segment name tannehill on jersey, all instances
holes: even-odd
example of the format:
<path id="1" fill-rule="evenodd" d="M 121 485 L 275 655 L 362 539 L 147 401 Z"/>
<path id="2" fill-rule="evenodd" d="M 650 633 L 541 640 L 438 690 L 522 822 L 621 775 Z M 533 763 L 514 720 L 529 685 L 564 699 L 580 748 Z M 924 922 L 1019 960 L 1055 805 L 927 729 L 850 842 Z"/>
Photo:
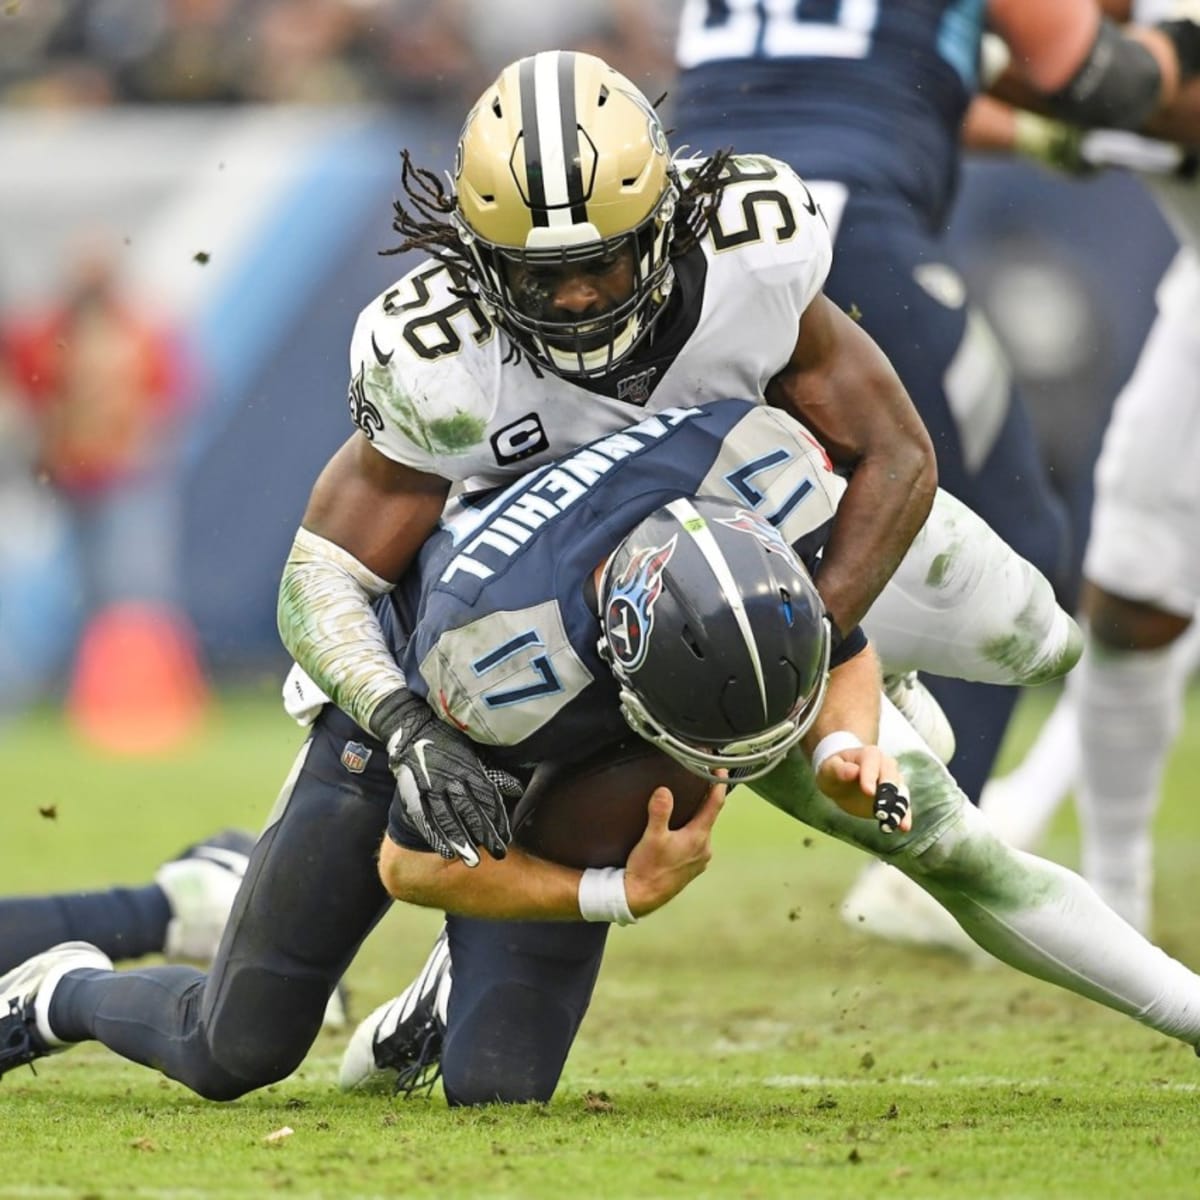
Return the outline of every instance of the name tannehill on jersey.
<path id="1" fill-rule="evenodd" d="M 727 183 L 712 227 L 698 245 L 674 260 L 675 284 L 668 311 L 652 339 L 603 379 L 579 383 L 537 371 L 510 354 L 510 346 L 475 299 L 455 294 L 449 272 L 442 263 L 426 259 L 362 311 L 352 340 L 350 406 L 354 421 L 381 454 L 417 469 L 481 487 L 521 474 L 588 441 L 633 424 L 647 413 L 729 396 L 762 398 L 768 383 L 786 364 L 796 344 L 800 317 L 824 284 L 832 258 L 828 230 L 806 186 L 787 165 L 764 156 L 731 157 Z"/>

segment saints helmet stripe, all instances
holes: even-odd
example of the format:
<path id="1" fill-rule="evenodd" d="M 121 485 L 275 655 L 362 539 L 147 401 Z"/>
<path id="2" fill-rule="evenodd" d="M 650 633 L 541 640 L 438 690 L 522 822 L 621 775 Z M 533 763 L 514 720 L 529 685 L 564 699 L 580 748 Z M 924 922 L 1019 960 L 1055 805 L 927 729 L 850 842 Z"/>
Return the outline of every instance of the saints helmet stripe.
<path id="1" fill-rule="evenodd" d="M 579 158 L 579 135 L 575 101 L 575 55 L 569 52 L 547 51 L 536 55 L 520 64 L 521 115 L 525 138 L 525 160 L 529 202 L 533 208 L 532 221 L 535 226 L 554 226 L 576 224 L 587 220 Z"/>
<path id="2" fill-rule="evenodd" d="M 581 167 L 580 133 L 576 110 L 576 54 L 569 52 L 559 54 L 558 78 L 562 136 L 567 182 L 568 201 L 571 206 L 571 219 L 574 224 L 588 221 Z"/>
<path id="3" fill-rule="evenodd" d="M 526 197 L 531 209 L 532 222 L 536 226 L 548 225 L 539 128 L 535 95 L 535 57 L 527 57 L 520 64 L 519 84 L 521 108 L 521 126 L 524 138 L 525 180 L 517 179 L 518 190 Z"/>

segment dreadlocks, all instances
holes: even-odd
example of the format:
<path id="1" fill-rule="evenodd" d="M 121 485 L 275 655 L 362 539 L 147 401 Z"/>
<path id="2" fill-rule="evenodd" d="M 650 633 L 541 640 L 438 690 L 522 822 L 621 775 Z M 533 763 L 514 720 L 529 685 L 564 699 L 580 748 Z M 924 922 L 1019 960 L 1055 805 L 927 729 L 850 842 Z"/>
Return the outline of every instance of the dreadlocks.
<path id="1" fill-rule="evenodd" d="M 707 231 L 721 198 L 726 182 L 722 177 L 733 150 L 727 148 L 716 152 L 702 162 L 698 169 L 690 173 L 686 183 L 682 186 L 675 219 L 675 234 L 671 252 L 673 257 L 678 257 L 693 248 Z"/>
<path id="2" fill-rule="evenodd" d="M 401 184 L 408 201 L 398 200 L 393 202 L 393 230 L 404 239 L 400 245 L 380 251 L 384 255 L 392 255 L 420 249 L 447 263 L 452 269 L 470 274 L 471 262 L 462 245 L 458 231 L 451 222 L 440 218 L 454 213 L 456 200 L 433 171 L 414 165 L 408 149 L 401 150 L 402 165 Z"/>

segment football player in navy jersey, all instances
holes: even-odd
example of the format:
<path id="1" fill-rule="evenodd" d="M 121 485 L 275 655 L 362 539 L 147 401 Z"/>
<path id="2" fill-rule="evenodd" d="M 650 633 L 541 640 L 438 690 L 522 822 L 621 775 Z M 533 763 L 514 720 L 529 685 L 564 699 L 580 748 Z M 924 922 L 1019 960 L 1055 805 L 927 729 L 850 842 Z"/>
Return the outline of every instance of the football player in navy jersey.
<path id="1" fill-rule="evenodd" d="M 1016 773 L 990 781 L 982 802 L 1012 843 L 1028 849 L 1037 843 L 1059 805 L 1074 788 L 1079 816 L 1081 872 L 1113 908 L 1143 932 L 1150 927 L 1153 905 L 1153 825 L 1167 758 L 1182 724 L 1185 689 L 1200 652 L 1194 617 L 1200 592 L 1195 546 L 1200 517 L 1198 392 L 1200 355 L 1200 187 L 1192 148 L 1200 141 L 1200 82 L 1193 81 L 1153 131 L 1185 144 L 1171 145 L 1125 133 L 1086 132 L 1053 119 L 988 103 L 973 105 L 970 132 L 985 134 L 987 148 L 1021 151 L 1062 167 L 1127 167 L 1141 176 L 1182 246 L 1158 287 L 1156 317 L 1132 375 L 1118 396 L 1096 468 L 1096 492 L 1083 567 L 1082 610 L 1087 618 L 1088 649 L 1037 740 Z M 1183 10 L 1170 0 L 1103 0 L 1113 18 L 1148 24 Z"/>
<path id="2" fill-rule="evenodd" d="M 917 5 L 891 0 L 833 4 L 759 5 L 728 0 L 686 0 L 676 50 L 682 73 L 672 94 L 677 139 L 705 152 L 731 146 L 784 160 L 804 178 L 830 226 L 836 254 L 824 289 L 831 300 L 855 314 L 898 371 L 933 437 L 941 486 L 963 500 L 1057 585 L 1069 602 L 1067 522 L 1039 461 L 1030 422 L 983 316 L 972 308 L 939 240 L 955 193 L 962 117 L 979 83 L 980 42 L 985 20 L 1004 38 L 1023 77 L 1046 94 L 1056 114 L 1080 124 L 1139 128 L 1158 117 L 1175 98 L 1179 81 L 1200 72 L 1200 30 L 1189 20 L 1167 20 L 1154 27 L 1122 31 L 1102 17 L 1093 0 L 991 0 L 990 4 L 943 0 Z M 935 679 L 930 687 L 957 724 L 956 778 L 974 801 L 986 781 L 1014 703 L 1015 692 Z"/>
<path id="3" fill-rule="evenodd" d="M 993 837 L 933 754 L 881 695 L 875 653 L 855 626 L 837 644 L 804 560 L 817 567 L 846 488 L 816 441 L 781 412 L 743 401 L 666 409 L 534 471 L 482 504 L 455 505 L 419 558 L 419 576 L 376 603 L 385 642 L 415 691 L 432 699 L 421 752 L 435 722 L 469 727 L 486 760 L 515 772 L 565 744 L 593 750 L 633 729 L 714 782 L 707 803 L 686 827 L 668 832 L 669 796 L 651 798 L 646 833 L 622 870 L 579 872 L 514 850 L 473 867 L 433 852 L 424 812 L 397 789 L 381 743 L 324 700 L 299 671 L 288 688 L 293 711 L 314 700 L 319 713 L 251 863 L 210 977 L 175 966 L 116 974 L 97 949 L 75 942 L 40 955 L 0 980 L 0 1072 L 89 1038 L 166 1072 L 206 1096 L 228 1099 L 290 1072 L 311 1043 L 327 993 L 392 896 L 454 913 L 408 1015 L 430 1016 L 451 1102 L 545 1099 L 552 1093 L 594 985 L 609 923 L 628 923 L 665 903 L 704 868 L 725 778 L 745 779 L 792 816 L 892 861 L 943 901 L 981 945 L 1017 967 L 1081 992 L 1184 1040 L 1200 1041 L 1200 980 L 1122 924 L 1073 873 L 1009 849 Z M 940 669 L 973 669 L 982 678 L 1046 678 L 1074 662 L 1079 635 L 1043 580 L 954 499 L 941 494 L 897 579 L 891 610 L 944 608 L 922 651 Z M 384 1041 L 401 1064 L 413 1030 L 402 1005 L 390 1029 L 369 1028 L 343 1078 L 373 1074 Z M 1030 637 L 1015 656 L 1011 637 L 998 653 L 994 611 L 1011 605 L 999 625 Z M 910 814 L 898 788 L 902 772 L 916 803 Z M 439 996 L 448 1004 L 444 1030 L 435 1024 Z"/>

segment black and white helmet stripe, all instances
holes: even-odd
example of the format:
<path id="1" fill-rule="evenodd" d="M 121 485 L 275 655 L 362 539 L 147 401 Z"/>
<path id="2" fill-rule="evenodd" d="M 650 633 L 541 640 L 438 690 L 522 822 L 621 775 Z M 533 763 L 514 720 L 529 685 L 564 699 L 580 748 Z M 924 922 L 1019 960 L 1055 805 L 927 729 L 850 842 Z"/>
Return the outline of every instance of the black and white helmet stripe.
<path id="1" fill-rule="evenodd" d="M 525 137 L 525 179 L 520 181 L 530 203 L 533 225 L 546 227 L 581 224 L 588 221 L 581 167 L 580 130 L 576 113 L 575 54 L 567 51 L 545 51 L 525 59 L 520 68 L 521 122 Z"/>
<path id="2" fill-rule="evenodd" d="M 747 657 L 753 667 L 765 721 L 768 713 L 767 687 L 757 640 L 742 598 L 741 591 L 726 558 L 713 535 L 705 519 L 687 498 L 679 498 L 665 507 L 679 523 L 684 533 L 694 541 L 718 583 L 744 640 Z"/>

